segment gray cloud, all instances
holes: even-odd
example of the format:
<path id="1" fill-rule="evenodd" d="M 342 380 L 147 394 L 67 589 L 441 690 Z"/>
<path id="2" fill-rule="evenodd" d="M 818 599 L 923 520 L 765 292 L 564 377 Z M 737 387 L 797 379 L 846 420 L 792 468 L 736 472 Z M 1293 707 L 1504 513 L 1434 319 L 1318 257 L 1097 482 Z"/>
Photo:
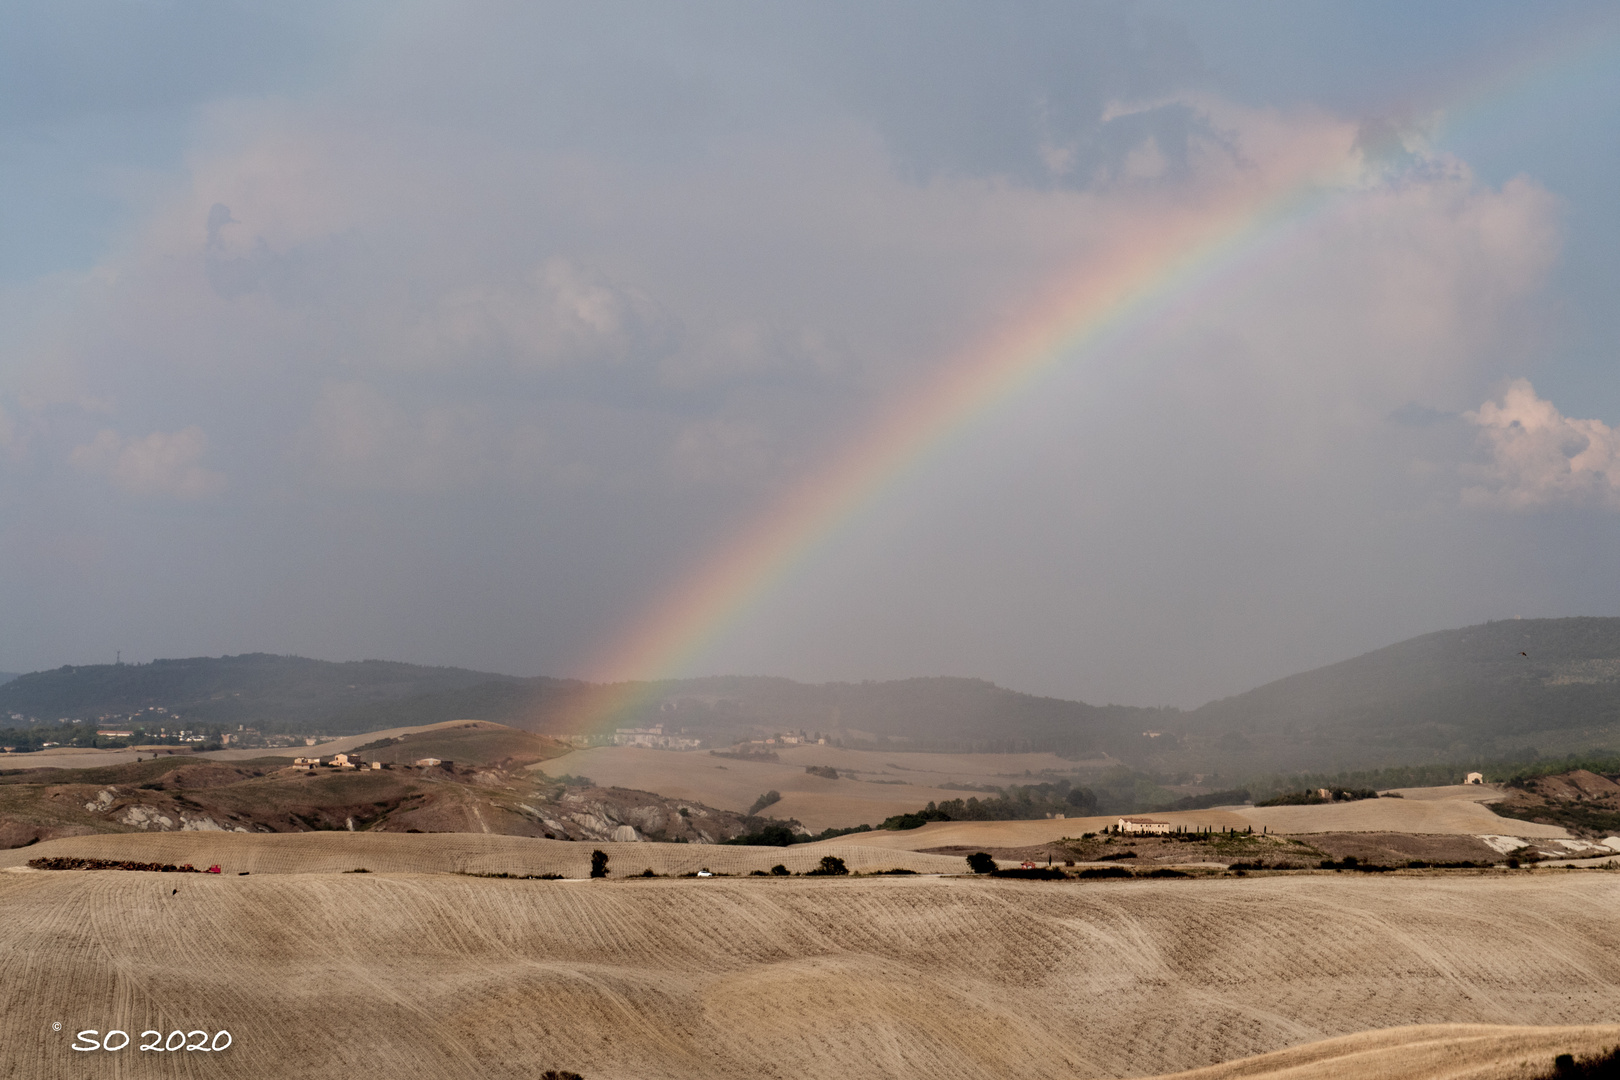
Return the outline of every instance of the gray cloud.
<path id="1" fill-rule="evenodd" d="M 1461 161 L 1318 109 L 1246 106 L 1215 93 L 1187 33 L 1116 6 L 818 8 L 429 5 L 386 19 L 320 84 L 272 94 L 234 83 L 200 91 L 181 171 L 143 190 L 138 217 L 90 269 L 20 284 L 1 297 L 0 472 L 10 503 L 0 536 L 18 556 L 0 598 L 31 634 L 0 639 L 0 667 L 45 666 L 123 647 L 131 656 L 268 649 L 332 656 L 380 655 L 532 672 L 575 673 L 660 592 L 959 359 L 1040 317 L 1052 289 L 1183 213 L 1276 182 L 1302 157 L 1332 164 L 1340 177 L 1326 211 L 1274 229 L 938 449 L 806 558 L 702 662 L 703 668 L 842 678 L 954 672 L 1094 699 L 1189 703 L 1404 634 L 1576 596 L 1571 579 L 1506 575 L 1535 525 L 1463 490 L 1526 491 L 1538 481 L 1529 465 L 1464 476 L 1484 424 L 1416 422 L 1463 414 L 1546 349 L 1544 281 L 1560 255 L 1559 201 L 1531 179 L 1484 183 Z"/>

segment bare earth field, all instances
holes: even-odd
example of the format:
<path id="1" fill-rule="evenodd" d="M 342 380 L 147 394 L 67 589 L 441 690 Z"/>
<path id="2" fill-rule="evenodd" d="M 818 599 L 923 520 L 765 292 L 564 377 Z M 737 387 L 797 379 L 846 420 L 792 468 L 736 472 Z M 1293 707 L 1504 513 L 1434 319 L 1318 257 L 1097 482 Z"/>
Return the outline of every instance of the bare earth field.
<path id="1" fill-rule="evenodd" d="M 81 769 L 128 763 L 158 755 L 192 756 L 188 749 L 172 746 L 153 746 L 122 749 L 63 748 L 33 753 L 0 755 L 0 769 L 22 769 L 53 768 Z M 430 725 L 389 729 L 338 738 L 320 743 L 317 748 L 296 747 L 222 750 L 194 756 L 223 761 L 237 761 L 276 757 L 292 758 L 316 753 L 327 755 L 344 752 L 374 741 L 455 726 L 466 721 L 448 721 Z"/>
<path id="2" fill-rule="evenodd" d="M 1386 832 L 1494 834 L 1505 833 L 1523 837 L 1564 837 L 1570 834 L 1556 826 L 1510 820 L 1494 814 L 1483 803 L 1504 797 L 1499 788 L 1477 785 L 1459 785 L 1450 787 L 1403 789 L 1401 799 L 1380 798 L 1311 806 L 1245 807 L 1233 811 L 1247 822 L 1268 827 L 1270 831 L 1295 834 L 1318 832 Z"/>
<path id="3" fill-rule="evenodd" d="M 1470 837 L 1567 838 L 1571 834 L 1559 827 L 1503 818 L 1491 812 L 1482 802 L 1502 796 L 1495 787 L 1460 786 L 1406 790 L 1402 798 L 1384 798 L 1323 805 L 1272 807 L 1229 807 L 1148 815 L 1182 828 L 1246 829 L 1288 835 L 1356 833 Z M 920 851 L 947 848 L 1013 849 L 1047 844 L 1115 824 L 1117 817 L 1078 818 L 981 822 L 933 822 L 916 829 L 862 834 L 862 844 Z M 1407 857 L 1437 857 L 1418 846 L 1398 844 L 1382 846 L 1403 850 Z M 1485 852 L 1499 849 L 1484 848 L 1477 855 L 1457 854 L 1452 857 L 1484 857 Z M 1339 854 L 1360 853 L 1353 846 Z"/>
<path id="4" fill-rule="evenodd" d="M 1133 1077 L 1204 1068 L 1203 1077 L 1526 1077 L 1556 1054 L 1620 1042 L 1620 1028 L 1548 1031 L 1509 1025 L 1605 1025 L 1620 1012 L 1620 876 L 1589 871 L 1366 877 L 1327 874 L 1197 880 L 1046 883 L 943 877 L 520 881 L 419 873 L 263 873 L 235 876 L 7 870 L 0 879 L 0 1077 L 535 1077 L 546 1068 L 574 1069 L 589 1078 Z M 229 842 L 284 851 L 288 841 L 419 843 L 424 864 L 447 859 L 446 842 L 513 842 L 511 837 L 225 836 Z M 137 1052 L 142 1030 L 230 1030 L 233 1046 L 220 1054 Z M 157 845 L 215 839 L 177 835 L 69 838 L 35 846 L 34 853 L 95 841 L 160 855 Z M 137 1041 L 120 1052 L 72 1052 L 76 1031 L 128 1030 Z M 1481 1028 L 1380 1030 L 1414 1024 L 1487 1025 Z"/>
<path id="5" fill-rule="evenodd" d="M 188 864 L 202 869 L 218 863 L 224 875 L 338 873 L 364 868 L 369 872 L 532 875 L 557 874 L 567 878 L 587 879 L 593 849 L 608 854 L 610 877 L 629 876 L 650 868 L 657 874 L 682 874 L 706 868 L 717 874 L 746 874 L 781 864 L 798 873 L 814 869 L 825 854 L 840 856 L 853 873 L 905 868 L 920 873 L 963 873 L 967 866 L 962 858 L 861 846 L 862 833 L 851 842 L 776 847 L 630 842 L 579 843 L 509 835 L 469 833 L 406 834 L 402 833 L 322 831 L 263 835 L 224 833 L 105 834 L 62 838 L 18 849 L 0 850 L 0 869 L 24 867 L 28 861 L 48 856 Z"/>
<path id="6" fill-rule="evenodd" d="M 820 745 L 777 746 L 776 751 L 782 763 L 796 766 L 829 765 L 862 779 L 900 780 L 920 786 L 938 786 L 952 783 L 994 786 L 1036 782 L 1055 776 L 1072 777 L 1077 769 L 1099 769 L 1118 764 L 1114 759 L 1068 760 L 1049 753 L 984 754 L 852 750 Z"/>
<path id="7" fill-rule="evenodd" d="M 776 789 L 783 798 L 764 812 L 780 819 L 796 819 L 812 831 L 878 823 L 890 816 L 920 809 L 928 803 L 962 797 L 969 792 L 936 788 L 920 784 L 851 779 L 832 780 L 805 772 L 805 764 L 747 761 L 699 752 L 680 752 L 631 747 L 606 747 L 578 750 L 546 762 L 540 767 L 550 775 L 570 774 L 589 777 L 598 784 L 650 791 L 672 798 L 688 799 L 724 810 L 744 813 L 762 793 Z M 814 747 L 815 755 L 805 751 L 806 764 L 835 764 L 827 747 Z"/>

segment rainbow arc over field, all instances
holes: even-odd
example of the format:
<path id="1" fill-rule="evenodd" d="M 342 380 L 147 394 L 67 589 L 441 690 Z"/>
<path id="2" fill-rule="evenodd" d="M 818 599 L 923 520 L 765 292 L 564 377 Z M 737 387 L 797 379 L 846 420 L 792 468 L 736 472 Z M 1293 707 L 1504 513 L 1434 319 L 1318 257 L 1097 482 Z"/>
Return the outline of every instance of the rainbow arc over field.
<path id="1" fill-rule="evenodd" d="M 1288 254 L 1311 224 L 1347 201 L 1336 196 L 1356 190 L 1365 167 L 1354 144 L 1356 131 L 1348 124 L 1300 145 L 1259 175 L 1242 175 L 1199 202 L 1153 206 L 1152 223 L 1101 241 L 1071 271 L 1030 302 L 1022 319 L 957 356 L 929 383 L 896 402 L 836 457 L 793 488 L 647 609 L 628 631 L 589 667 L 590 677 L 601 680 L 569 726 L 586 733 L 603 729 L 652 699 L 659 680 L 678 677 L 793 572 L 891 490 L 966 430 L 1061 365 L 1078 361 L 1154 320 L 1174 319 L 1178 311 L 1208 303 Z M 1546 76 L 1561 77 L 1576 62 L 1610 54 L 1615 35 L 1608 33 L 1531 58 L 1507 71 L 1505 82 L 1520 86 Z M 1470 86 L 1451 115 L 1472 118 L 1507 89 L 1499 76 Z"/>

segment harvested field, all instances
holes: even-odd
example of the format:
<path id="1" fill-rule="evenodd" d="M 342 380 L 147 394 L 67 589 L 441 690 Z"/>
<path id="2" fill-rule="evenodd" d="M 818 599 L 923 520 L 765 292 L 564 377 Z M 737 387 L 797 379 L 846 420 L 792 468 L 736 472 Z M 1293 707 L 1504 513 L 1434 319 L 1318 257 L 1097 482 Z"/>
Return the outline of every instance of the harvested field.
<path id="1" fill-rule="evenodd" d="M 693 800 L 728 811 L 745 812 L 765 791 L 778 790 L 783 798 L 764 812 L 773 817 L 798 820 L 811 831 L 878 823 L 890 816 L 920 809 L 928 803 L 962 797 L 965 792 L 901 783 L 876 783 L 864 780 L 831 779 L 807 773 L 804 765 L 741 760 L 697 752 L 680 752 L 631 747 L 606 747 L 575 751 L 540 766 L 550 775 L 570 774 L 586 776 L 598 784 L 654 792 L 667 797 Z"/>
<path id="2" fill-rule="evenodd" d="M 860 779 L 903 780 L 916 786 L 937 787 L 951 783 L 1003 787 L 1013 784 L 1029 784 L 1060 777 L 1073 778 L 1078 771 L 1106 769 L 1119 763 L 1108 757 L 1078 761 L 1061 758 L 1049 753 L 947 753 L 856 750 L 817 745 L 777 746 L 774 750 L 783 764 L 796 766 L 827 765 Z M 957 796 L 973 793 L 957 791 Z"/>
<path id="3" fill-rule="evenodd" d="M 0 852 L 0 868 L 20 867 L 37 858 L 137 859 L 203 867 L 218 863 L 224 874 L 282 874 L 339 873 L 362 867 L 374 873 L 559 874 L 568 878 L 588 878 L 592 850 L 608 853 L 610 877 L 638 874 L 649 868 L 659 874 L 682 874 L 706 868 L 717 874 L 744 874 L 782 864 L 796 872 L 810 871 L 828 853 L 843 858 L 851 872 L 870 872 L 903 867 L 921 873 L 965 873 L 963 858 L 865 847 L 850 843 L 785 848 L 720 845 L 643 843 L 578 843 L 493 834 L 424 834 L 321 832 L 260 835 L 250 834 L 177 832 L 156 834 L 104 834 L 60 839 Z"/>
<path id="4" fill-rule="evenodd" d="M 1086 832 L 1095 832 L 1115 824 L 1118 816 L 1016 821 L 967 821 L 933 822 L 911 830 L 885 830 L 859 834 L 861 844 L 904 850 L 927 850 L 940 847 L 1019 848 L 1045 844 L 1067 837 L 1077 837 Z M 1177 812 L 1151 815 L 1156 819 L 1168 821 L 1185 828 L 1246 828 L 1249 823 L 1233 812 L 1216 810 Z M 821 842 L 827 844 L 840 842 L 835 839 Z"/>
<path id="5" fill-rule="evenodd" d="M 1245 822 L 1277 832 L 1296 834 L 1324 832 L 1397 832 L 1438 834 L 1484 834 L 1507 833 L 1523 837 L 1566 837 L 1570 834 L 1561 827 L 1504 819 L 1482 803 L 1503 798 L 1500 789 L 1479 785 L 1402 790 L 1402 798 L 1380 798 L 1318 805 L 1234 808 L 1233 813 Z"/>
<path id="6" fill-rule="evenodd" d="M 71 769 L 95 768 L 134 762 L 137 758 L 149 759 L 156 755 L 180 757 L 201 757 L 224 761 L 241 761 L 275 757 L 290 759 L 308 754 L 330 755 L 351 750 L 358 746 L 384 738 L 400 737 L 414 733 L 430 732 L 468 722 L 447 721 L 429 725 L 395 728 L 329 740 L 312 748 L 303 746 L 213 751 L 205 755 L 194 755 L 190 749 L 176 746 L 133 747 L 125 749 L 96 749 L 67 747 L 26 754 L 0 755 L 0 769 L 66 768 Z"/>
<path id="7" fill-rule="evenodd" d="M 1408 1024 L 1581 1025 L 1610 1021 L 1620 1008 L 1619 876 L 1593 872 L 1368 879 L 1329 875 L 1263 879 L 1043 883 L 952 878 L 516 881 L 415 874 L 160 875 L 123 872 L 0 872 L 1 1077 L 455 1077 L 532 1078 L 548 1067 L 576 1070 L 591 1080 L 784 1076 L 819 1078 L 1067 1078 L 1162 1074 L 1297 1047 L 1280 1058 L 1215 1069 L 1203 1077 L 1525 1076 L 1515 1063 L 1614 1042 L 1620 1031 L 1379 1031 L 1320 1048 L 1312 1041 Z M 75 1031 L 230 1030 L 233 1048 L 214 1056 L 70 1051 Z"/>
<path id="8" fill-rule="evenodd" d="M 1308 837 L 1310 845 L 1325 855 L 1339 860 L 1351 855 L 1364 862 L 1398 866 L 1410 860 L 1434 862 L 1499 862 L 1503 854 L 1474 835 L 1430 835 L 1411 833 L 1350 832 L 1344 833 L 1313 834 Z"/>
<path id="9" fill-rule="evenodd" d="M 1556 1055 L 1569 1052 L 1582 1061 L 1599 1056 L 1620 1041 L 1620 1027 L 1539 1028 L 1477 1025 L 1427 1025 L 1389 1029 L 1329 1040 L 1209 1068 L 1176 1074 L 1174 1080 L 1236 1080 L 1244 1078 L 1287 1076 L 1288 1080 L 1431 1080 L 1437 1076 L 1453 1080 L 1540 1080 L 1549 1073 Z"/>

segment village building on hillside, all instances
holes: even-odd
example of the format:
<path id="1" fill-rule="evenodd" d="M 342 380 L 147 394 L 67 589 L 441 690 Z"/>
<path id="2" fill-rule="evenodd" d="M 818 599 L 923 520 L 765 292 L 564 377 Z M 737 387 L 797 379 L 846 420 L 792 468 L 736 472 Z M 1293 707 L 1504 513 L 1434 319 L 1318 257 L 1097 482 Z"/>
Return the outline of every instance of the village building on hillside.
<path id="1" fill-rule="evenodd" d="M 426 757 L 421 759 L 416 760 L 414 764 L 419 767 L 431 767 L 441 764 L 441 759 L 430 757 Z"/>
<path id="2" fill-rule="evenodd" d="M 295 757 L 294 764 L 298 766 L 308 766 L 312 767 L 320 764 L 320 757 Z"/>
<path id="3" fill-rule="evenodd" d="M 343 753 L 334 754 L 330 764 L 339 768 L 359 768 L 362 764 L 357 757 L 351 757 L 351 755 Z"/>
<path id="4" fill-rule="evenodd" d="M 1134 817 L 1120 817 L 1118 821 L 1117 829 L 1120 833 L 1137 834 L 1168 834 L 1171 830 L 1171 823 L 1148 818 Z"/>
<path id="5" fill-rule="evenodd" d="M 612 738 L 614 745 L 676 750 L 686 750 L 700 748 L 702 740 L 665 733 L 663 724 L 642 728 L 617 728 Z"/>
<path id="6" fill-rule="evenodd" d="M 1482 773 L 1478 772 L 1470 772 L 1466 774 L 1464 783 L 1474 785 L 1482 785 L 1484 781 Z"/>

